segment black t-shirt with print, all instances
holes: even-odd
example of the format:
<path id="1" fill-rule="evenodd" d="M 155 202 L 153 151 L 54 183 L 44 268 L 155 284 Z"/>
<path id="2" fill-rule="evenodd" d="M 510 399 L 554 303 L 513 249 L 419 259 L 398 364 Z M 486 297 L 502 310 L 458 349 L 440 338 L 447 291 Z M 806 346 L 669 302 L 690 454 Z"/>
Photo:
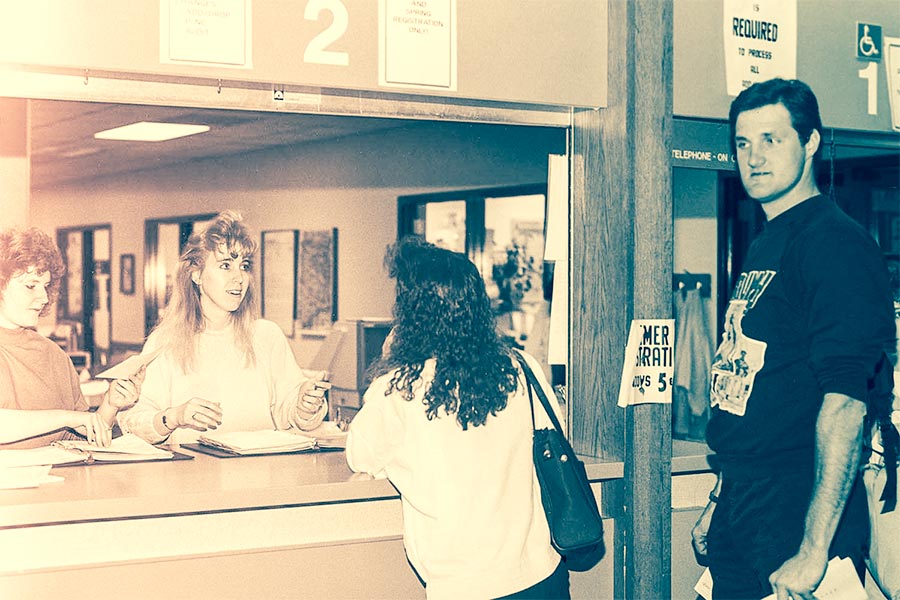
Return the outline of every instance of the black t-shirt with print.
<path id="1" fill-rule="evenodd" d="M 885 347 L 892 345 L 895 333 L 888 273 L 880 250 L 868 233 L 826 197 L 814 196 L 771 220 L 750 247 L 744 268 L 732 294 L 725 320 L 725 333 L 713 361 L 710 378 L 712 412 L 706 439 L 727 471 L 746 467 L 767 470 L 794 469 L 810 465 L 814 455 L 815 423 L 825 392 L 837 392 L 865 401 L 867 381 Z"/>

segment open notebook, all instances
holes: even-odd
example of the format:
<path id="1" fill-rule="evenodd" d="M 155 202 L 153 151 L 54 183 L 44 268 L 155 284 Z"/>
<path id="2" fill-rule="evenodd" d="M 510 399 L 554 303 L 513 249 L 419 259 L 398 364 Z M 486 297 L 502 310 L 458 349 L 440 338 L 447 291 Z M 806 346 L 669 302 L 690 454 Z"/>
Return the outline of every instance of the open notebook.
<path id="1" fill-rule="evenodd" d="M 131 462 L 153 460 L 165 460 L 174 458 L 174 453 L 157 447 L 132 434 L 126 434 L 113 439 L 109 447 L 102 447 L 80 440 L 65 440 L 54 442 L 53 445 L 75 455 L 82 462 Z"/>
<path id="2" fill-rule="evenodd" d="M 111 446 L 105 448 L 79 440 L 61 440 L 47 446 L 27 449 L 8 449 L 0 450 L 0 470 L 28 468 L 42 466 L 57 466 L 83 464 L 124 462 L 136 462 L 152 460 L 164 460 L 176 458 L 175 453 L 154 446 L 131 434 L 127 434 L 112 440 Z M 16 473 L 25 473 L 25 471 L 7 471 L 7 474 Z M 180 454 L 178 458 L 192 458 Z"/>
<path id="3" fill-rule="evenodd" d="M 261 430 L 228 432 L 224 433 L 212 432 L 205 433 L 198 440 L 201 446 L 205 446 L 236 455 L 274 454 L 317 450 L 331 448 L 345 448 L 347 433 L 339 429 L 334 423 L 326 422 L 314 430 L 303 432 L 296 432 L 292 430 Z"/>

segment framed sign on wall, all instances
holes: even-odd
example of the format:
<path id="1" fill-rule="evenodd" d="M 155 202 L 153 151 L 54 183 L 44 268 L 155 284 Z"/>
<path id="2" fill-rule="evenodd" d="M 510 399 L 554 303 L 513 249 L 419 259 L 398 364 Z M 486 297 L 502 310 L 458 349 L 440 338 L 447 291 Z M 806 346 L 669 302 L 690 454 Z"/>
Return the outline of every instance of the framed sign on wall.
<path id="1" fill-rule="evenodd" d="M 134 254 L 120 254 L 119 292 L 126 295 L 133 295 L 135 291 L 135 258 Z"/>

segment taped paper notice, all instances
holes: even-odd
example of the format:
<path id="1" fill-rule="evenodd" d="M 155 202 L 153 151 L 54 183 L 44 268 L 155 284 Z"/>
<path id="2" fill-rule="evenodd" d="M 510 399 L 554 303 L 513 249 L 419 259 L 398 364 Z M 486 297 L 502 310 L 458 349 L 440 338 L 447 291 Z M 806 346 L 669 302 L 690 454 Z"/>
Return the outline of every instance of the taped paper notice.
<path id="1" fill-rule="evenodd" d="M 674 319 L 645 319 L 632 321 L 626 348 L 619 395 L 618 406 L 622 407 L 630 405 L 646 403 L 671 403 L 674 371 Z"/>

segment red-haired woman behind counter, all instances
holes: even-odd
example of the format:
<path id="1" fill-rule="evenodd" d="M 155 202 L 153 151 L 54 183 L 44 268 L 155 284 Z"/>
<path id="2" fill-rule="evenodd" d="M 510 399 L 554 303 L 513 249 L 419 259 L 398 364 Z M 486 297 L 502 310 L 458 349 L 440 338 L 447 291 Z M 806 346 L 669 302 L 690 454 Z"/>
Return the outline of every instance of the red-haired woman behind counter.
<path id="1" fill-rule="evenodd" d="M 57 293 L 64 266 L 59 250 L 47 234 L 33 228 L 24 231 L 8 230 L 0 231 L 0 448 L 27 448 L 43 446 L 57 440 L 75 438 L 75 431 L 89 441 L 106 447 L 112 440 L 111 430 L 118 409 L 131 404 L 138 398 L 142 372 L 130 380 L 118 380 L 111 385 L 98 409 L 91 413 L 81 391 L 78 377 L 69 356 L 56 344 L 35 331 L 39 316 L 45 314 Z"/>

